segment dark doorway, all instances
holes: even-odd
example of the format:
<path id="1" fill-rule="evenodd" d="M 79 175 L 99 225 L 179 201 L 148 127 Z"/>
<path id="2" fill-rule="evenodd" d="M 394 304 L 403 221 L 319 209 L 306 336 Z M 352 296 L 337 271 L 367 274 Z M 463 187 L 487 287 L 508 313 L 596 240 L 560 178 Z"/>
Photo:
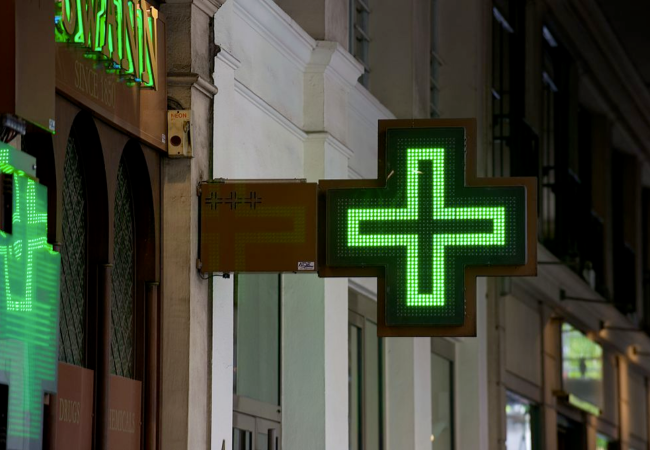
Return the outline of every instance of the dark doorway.
<path id="1" fill-rule="evenodd" d="M 0 383 L 0 450 L 5 450 L 7 443 L 7 428 L 8 406 L 8 386 Z"/>
<path id="2" fill-rule="evenodd" d="M 565 416 L 558 414 L 557 419 L 557 434 L 558 450 L 582 450 L 586 449 L 586 443 L 585 428 L 583 424 L 570 419 Z"/>

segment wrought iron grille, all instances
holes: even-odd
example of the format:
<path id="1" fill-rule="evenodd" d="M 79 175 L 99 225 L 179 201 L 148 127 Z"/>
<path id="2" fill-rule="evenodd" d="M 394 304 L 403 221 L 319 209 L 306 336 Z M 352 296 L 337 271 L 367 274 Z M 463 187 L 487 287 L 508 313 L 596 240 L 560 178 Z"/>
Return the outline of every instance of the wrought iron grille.
<path id="1" fill-rule="evenodd" d="M 63 213 L 62 222 L 63 242 L 61 252 L 61 297 L 59 361 L 81 366 L 85 365 L 85 317 L 87 241 L 86 228 L 86 195 L 84 177 L 73 129 L 68 140 L 64 165 L 63 196 Z"/>
<path id="2" fill-rule="evenodd" d="M 134 303 L 135 251 L 133 200 L 131 187 L 126 166 L 123 161 L 118 168 L 118 182 L 115 200 L 114 235 L 114 264 L 112 280 L 111 327 L 111 372 L 122 377 L 133 378 L 134 372 L 134 338 L 133 333 Z"/>

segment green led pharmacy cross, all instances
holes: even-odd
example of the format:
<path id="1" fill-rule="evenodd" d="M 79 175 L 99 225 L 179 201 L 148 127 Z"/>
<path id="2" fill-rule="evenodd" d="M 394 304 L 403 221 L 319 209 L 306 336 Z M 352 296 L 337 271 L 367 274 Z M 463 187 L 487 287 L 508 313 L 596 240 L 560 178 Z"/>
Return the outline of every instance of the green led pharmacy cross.
<path id="1" fill-rule="evenodd" d="M 431 128 L 388 128 L 385 133 L 385 184 L 380 187 L 328 189 L 326 201 L 326 266 L 331 268 L 374 267 L 383 269 L 383 318 L 387 327 L 462 327 L 466 320 L 465 271 L 468 266 L 523 266 L 527 263 L 526 234 L 527 192 L 523 186 L 498 186 L 472 187 L 466 185 L 466 129 L 462 127 L 435 127 Z"/>
<path id="2" fill-rule="evenodd" d="M 44 392 L 55 393 L 57 384 L 57 362 L 60 256 L 47 242 L 47 190 L 33 178 L 34 159 L 6 144 L 0 142 L 0 173 L 11 180 L 11 195 L 3 197 L 11 199 L 11 232 L 0 230 L 0 383 L 9 386 L 7 429 L 7 449 L 41 449 L 42 445 Z"/>

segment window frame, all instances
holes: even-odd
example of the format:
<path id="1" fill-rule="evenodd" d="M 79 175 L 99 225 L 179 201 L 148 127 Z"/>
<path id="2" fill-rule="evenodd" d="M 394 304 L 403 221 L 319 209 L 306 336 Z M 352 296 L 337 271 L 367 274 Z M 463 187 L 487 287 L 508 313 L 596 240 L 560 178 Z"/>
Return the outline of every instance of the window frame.
<path id="1" fill-rule="evenodd" d="M 233 428 L 233 433 L 236 428 L 241 429 L 237 425 L 253 424 L 251 445 L 257 449 L 257 437 L 259 424 L 272 423 L 277 426 L 278 450 L 281 450 L 282 422 L 282 347 L 281 341 L 282 327 L 282 302 L 283 278 L 281 274 L 277 274 L 278 278 L 278 289 L 277 293 L 278 309 L 278 337 L 279 341 L 278 352 L 278 405 L 261 401 L 240 395 L 236 393 L 237 385 L 237 375 L 235 371 L 237 367 L 237 330 L 238 310 L 237 306 L 238 284 L 238 275 L 234 276 L 233 307 Z"/>
<path id="2" fill-rule="evenodd" d="M 531 450 L 540 450 L 543 448 L 542 441 L 543 428 L 542 421 L 542 405 L 526 396 L 520 394 L 516 391 L 506 388 L 504 396 L 504 405 L 508 404 L 508 397 L 520 402 L 525 403 L 529 406 L 531 440 Z M 505 415 L 506 442 L 507 440 L 507 414 L 505 414 L 505 406 L 503 412 Z"/>
<path id="3" fill-rule="evenodd" d="M 365 381 L 367 364 L 365 332 L 366 322 L 377 324 L 377 311 L 376 302 L 351 289 L 348 293 L 348 327 L 353 326 L 361 330 L 360 352 L 361 356 L 360 379 L 360 415 L 359 434 L 360 450 L 368 449 L 368 441 L 367 418 L 365 405 L 367 396 L 367 389 Z M 378 336 L 378 384 L 380 391 L 378 397 L 378 410 L 379 420 L 378 439 L 379 445 L 377 450 L 383 450 L 385 446 L 386 416 L 385 412 L 386 394 L 385 374 L 386 354 L 384 339 Z M 352 430 L 347 430 L 349 435 Z"/>
<path id="4" fill-rule="evenodd" d="M 364 71 L 359 80 L 360 84 L 369 89 L 370 63 L 370 46 L 371 40 L 369 30 L 370 17 L 372 12 L 368 4 L 368 0 L 349 0 L 349 52 L 358 62 L 362 64 Z M 365 19 L 366 27 L 364 28 L 358 25 L 358 14 L 365 14 Z M 365 54 L 365 60 L 360 54 Z M 359 50 L 365 48 L 365 52 Z M 361 44 L 357 44 L 358 40 Z"/>

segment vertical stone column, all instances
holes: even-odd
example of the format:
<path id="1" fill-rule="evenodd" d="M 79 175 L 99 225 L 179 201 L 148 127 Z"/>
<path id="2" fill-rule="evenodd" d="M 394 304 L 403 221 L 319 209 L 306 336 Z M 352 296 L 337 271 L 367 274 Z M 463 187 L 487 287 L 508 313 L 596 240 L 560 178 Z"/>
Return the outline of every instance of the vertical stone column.
<path id="1" fill-rule="evenodd" d="M 162 4 L 161 9 L 167 20 L 168 102 L 173 109 L 192 109 L 192 159 L 164 159 L 162 170 L 163 199 L 162 220 L 162 324 L 161 328 L 162 342 L 161 411 L 160 441 L 162 449 L 207 448 L 209 444 L 210 416 L 209 375 L 210 319 L 212 315 L 209 308 L 208 293 L 209 282 L 200 278 L 196 268 L 198 241 L 198 200 L 196 188 L 199 181 L 210 178 L 210 155 L 212 148 L 212 103 L 217 90 L 212 81 L 214 59 L 213 50 L 213 17 L 221 3 L 216 0 L 176 0 Z"/>
<path id="2" fill-rule="evenodd" d="M 347 279 L 321 279 L 313 275 L 283 275 L 282 328 L 282 412 L 283 446 L 284 450 L 321 449 L 336 450 L 348 447 L 348 399 L 347 395 L 348 375 L 348 286 Z M 303 128 L 309 133 L 305 143 L 304 175 L 310 181 L 325 179 L 343 179 L 348 177 L 348 160 L 351 154 L 345 145 L 347 134 L 346 117 L 348 94 L 361 72 L 360 66 L 336 42 L 319 41 L 305 70 L 304 86 L 305 96 Z"/>
<path id="3" fill-rule="evenodd" d="M 620 450 L 628 450 L 629 446 L 630 432 L 630 421 L 631 421 L 629 404 L 630 400 L 629 377 L 629 373 L 628 360 L 623 356 L 618 356 L 617 360 L 619 389 L 619 400 L 620 422 L 619 430 Z"/>
<path id="4" fill-rule="evenodd" d="M 486 156 L 489 146 L 488 118 L 491 114 L 489 104 L 490 89 L 489 84 L 492 8 L 490 3 L 477 0 L 460 0 L 452 2 L 439 2 L 438 11 L 439 54 L 444 63 L 440 70 L 439 83 L 442 88 L 439 99 L 443 117 L 475 117 L 477 121 L 477 135 L 478 175 L 484 175 L 486 170 Z M 487 330 L 489 325 L 487 303 L 498 302 L 496 298 L 487 298 L 487 280 L 480 277 L 477 281 L 477 338 L 460 338 L 456 346 L 455 382 L 456 430 L 464 430 L 456 434 L 456 448 L 488 450 L 490 440 L 488 428 L 499 425 L 492 423 L 490 416 L 492 409 L 489 405 L 492 400 L 488 386 L 488 348 L 493 345 Z"/>
<path id="5" fill-rule="evenodd" d="M 456 421 L 455 429 L 464 431 L 456 434 L 457 448 L 483 450 L 487 450 L 489 446 L 489 437 L 488 428 L 491 424 L 489 419 L 487 374 L 488 370 L 487 359 L 488 355 L 487 314 L 487 278 L 477 278 L 477 336 L 473 338 L 460 338 L 457 347 L 455 370 L 455 388 L 456 398 L 454 403 L 457 408 L 455 417 Z"/>
<path id="6" fill-rule="evenodd" d="M 386 415 L 385 419 L 387 450 L 398 450 L 402 449 L 427 450 L 431 448 L 432 420 L 431 374 L 431 340 L 427 338 L 386 338 L 386 347 L 385 382 L 386 390 L 385 407 Z"/>
<path id="7" fill-rule="evenodd" d="M 487 337 L 489 344 L 487 349 L 488 355 L 488 366 L 489 412 L 491 420 L 489 428 L 489 450 L 505 450 L 506 436 L 506 415 L 505 411 L 506 391 L 504 383 L 506 367 L 506 335 L 505 302 L 500 292 L 501 280 L 496 278 L 486 280 L 488 289 L 486 298 L 487 304 Z"/>
<path id="8" fill-rule="evenodd" d="M 300 450 L 308 448 L 315 450 L 336 450 L 348 447 L 347 354 L 347 316 L 348 304 L 347 279 L 320 279 L 315 275 L 284 275 L 283 279 L 282 326 L 282 387 L 282 406 L 283 450 Z"/>
<path id="9" fill-rule="evenodd" d="M 542 313 L 543 327 L 543 334 L 542 349 L 543 359 L 542 363 L 543 371 L 543 401 L 541 407 L 541 418 L 542 422 L 543 438 L 542 449 L 551 450 L 557 449 L 557 411 L 556 407 L 557 401 L 554 391 L 561 389 L 561 382 L 560 378 L 562 359 L 561 354 L 558 353 L 561 346 L 560 340 L 561 338 L 560 321 L 552 318 L 553 312 L 550 308 L 544 308 Z"/>
<path id="10" fill-rule="evenodd" d="M 234 275 L 229 278 L 216 277 L 213 282 L 212 307 L 213 320 L 212 329 L 212 381 L 211 448 L 219 450 L 225 445 L 226 449 L 232 449 L 233 403 L 233 378 L 234 330 L 234 309 L 233 305 L 234 293 Z"/>

